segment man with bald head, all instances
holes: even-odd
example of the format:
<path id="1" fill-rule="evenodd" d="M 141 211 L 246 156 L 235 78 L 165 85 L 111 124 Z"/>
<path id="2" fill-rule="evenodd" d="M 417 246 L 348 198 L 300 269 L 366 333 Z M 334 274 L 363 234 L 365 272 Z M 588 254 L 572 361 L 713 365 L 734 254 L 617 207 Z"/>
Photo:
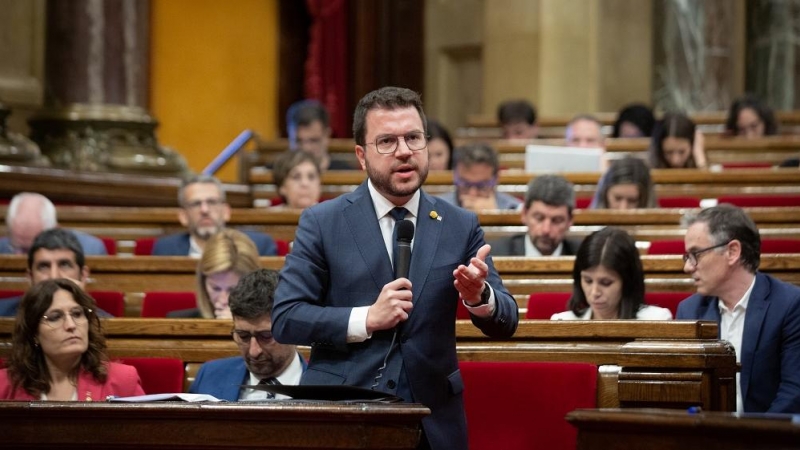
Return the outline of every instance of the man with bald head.
<path id="1" fill-rule="evenodd" d="M 8 237 L 0 238 L 0 254 L 27 254 L 36 236 L 44 231 L 58 227 L 56 209 L 53 203 L 46 197 L 37 193 L 23 192 L 14 196 L 9 205 L 6 216 L 6 225 Z M 85 255 L 108 255 L 102 240 L 98 238 L 76 230 L 69 230 L 77 238 Z"/>

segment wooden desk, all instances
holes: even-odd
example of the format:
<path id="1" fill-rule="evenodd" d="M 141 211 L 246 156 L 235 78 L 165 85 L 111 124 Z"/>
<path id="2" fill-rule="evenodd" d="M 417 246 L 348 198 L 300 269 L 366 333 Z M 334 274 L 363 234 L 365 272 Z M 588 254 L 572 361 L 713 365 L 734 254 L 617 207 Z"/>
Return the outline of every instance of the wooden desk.
<path id="1" fill-rule="evenodd" d="M 577 410 L 567 414 L 567 420 L 578 429 L 578 450 L 638 450 L 642 449 L 663 450 L 703 450 L 800 449 L 800 423 L 793 423 L 789 415 L 740 414 L 717 412 L 705 412 L 690 414 L 684 411 L 653 409 L 599 409 L 595 410 Z"/>
<path id="2" fill-rule="evenodd" d="M 717 339 L 718 329 L 716 323 L 695 321 L 522 321 L 514 337 L 504 340 L 493 340 L 484 336 L 468 321 L 458 321 L 456 325 L 457 353 L 460 361 L 501 361 L 580 362 L 605 367 L 598 375 L 597 402 L 598 407 L 660 407 L 683 408 L 697 404 L 707 410 L 732 411 L 735 407 L 735 384 L 736 362 L 733 346 Z M 110 357 L 160 357 L 179 358 L 187 364 L 187 387 L 202 362 L 240 354 L 230 336 L 230 322 L 225 320 L 152 319 L 103 319 Z M 8 357 L 13 319 L 0 319 L 0 358 Z M 308 348 L 301 348 L 302 352 L 308 355 Z"/>
<path id="3" fill-rule="evenodd" d="M 395 404 L 274 401 L 255 404 L 229 403 L 209 404 L 170 402 L 129 404 L 117 403 L 35 402 L 0 402 L 0 433 L 4 447 L 40 449 L 239 449 L 248 448 L 271 449 L 415 449 L 419 441 L 421 419 L 430 413 L 429 409 L 417 404 Z"/>

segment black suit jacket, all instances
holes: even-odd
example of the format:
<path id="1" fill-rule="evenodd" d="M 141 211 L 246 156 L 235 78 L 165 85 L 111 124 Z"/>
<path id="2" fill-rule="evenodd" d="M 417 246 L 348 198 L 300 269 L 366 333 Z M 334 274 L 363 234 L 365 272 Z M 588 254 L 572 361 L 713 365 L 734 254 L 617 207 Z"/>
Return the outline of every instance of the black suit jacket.
<path id="1" fill-rule="evenodd" d="M 526 233 L 525 233 L 497 239 L 489 242 L 492 247 L 491 254 L 494 256 L 525 256 L 525 239 L 528 237 Z M 567 238 L 563 242 L 562 256 L 573 256 L 576 254 L 581 242 L 580 240 Z"/>

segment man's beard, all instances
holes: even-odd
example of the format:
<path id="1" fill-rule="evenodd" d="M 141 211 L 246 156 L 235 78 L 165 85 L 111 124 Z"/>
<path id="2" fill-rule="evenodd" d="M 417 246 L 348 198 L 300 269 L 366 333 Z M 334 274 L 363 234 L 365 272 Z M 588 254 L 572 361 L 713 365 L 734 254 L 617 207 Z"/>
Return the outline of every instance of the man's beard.
<path id="1" fill-rule="evenodd" d="M 411 164 L 417 172 L 418 176 L 418 183 L 411 184 L 398 187 L 393 186 L 391 179 L 393 170 L 386 174 L 381 173 L 372 169 L 368 161 L 365 158 L 365 163 L 368 176 L 374 186 L 378 191 L 387 196 L 400 197 L 406 197 L 414 194 L 426 180 L 428 175 L 428 166 L 427 164 L 422 168 L 409 161 L 409 162 L 400 164 Z"/>
<path id="2" fill-rule="evenodd" d="M 215 225 L 213 226 L 208 226 L 196 227 L 194 231 L 196 236 L 202 240 L 207 240 L 217 233 L 222 230 L 223 227 L 220 225 Z"/>

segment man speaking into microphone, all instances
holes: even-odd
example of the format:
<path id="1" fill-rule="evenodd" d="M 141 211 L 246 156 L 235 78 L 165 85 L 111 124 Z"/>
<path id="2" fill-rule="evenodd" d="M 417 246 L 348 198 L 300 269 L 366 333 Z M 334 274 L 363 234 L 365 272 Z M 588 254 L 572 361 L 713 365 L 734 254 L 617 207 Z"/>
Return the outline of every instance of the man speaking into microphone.
<path id="1" fill-rule="evenodd" d="M 476 214 L 432 197 L 420 189 L 428 174 L 427 123 L 419 95 L 409 89 L 386 87 L 365 95 L 356 107 L 353 126 L 356 156 L 369 178 L 354 191 L 305 210 L 301 216 L 291 253 L 287 256 L 275 296 L 272 331 L 279 343 L 311 345 L 311 356 L 300 384 L 313 385 L 346 385 L 377 389 L 429 407 L 433 413 L 424 419 L 420 448 L 467 450 L 467 434 L 462 397 L 463 386 L 456 354 L 455 323 L 457 303 L 462 300 L 470 311 L 473 324 L 489 337 L 505 338 L 513 335 L 518 323 L 517 303 L 504 287 L 492 263 Z M 406 277 L 402 267 L 394 267 L 411 248 Z M 403 220 L 413 224 L 412 239 L 403 228 Z"/>

